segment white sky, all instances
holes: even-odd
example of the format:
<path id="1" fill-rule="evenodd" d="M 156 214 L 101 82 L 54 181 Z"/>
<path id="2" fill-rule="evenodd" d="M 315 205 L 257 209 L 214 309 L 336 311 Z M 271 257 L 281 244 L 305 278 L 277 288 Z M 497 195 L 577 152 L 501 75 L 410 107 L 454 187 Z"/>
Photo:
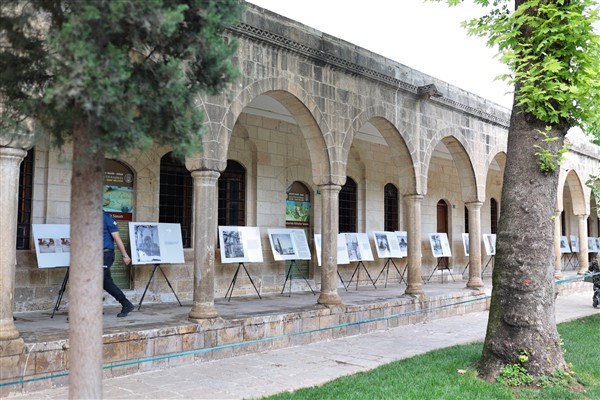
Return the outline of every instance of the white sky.
<path id="1" fill-rule="evenodd" d="M 493 79 L 508 70 L 494 57 L 496 51 L 487 47 L 484 39 L 469 37 L 464 29 L 460 27 L 460 22 L 483 14 L 484 10 L 468 1 L 456 7 L 448 7 L 445 2 L 435 3 L 416 0 L 247 0 L 254 4 L 302 23 L 323 32 L 345 40 L 417 70 L 440 79 L 509 108 L 512 106 L 512 94 L 505 94 L 512 89 L 503 82 Z"/>

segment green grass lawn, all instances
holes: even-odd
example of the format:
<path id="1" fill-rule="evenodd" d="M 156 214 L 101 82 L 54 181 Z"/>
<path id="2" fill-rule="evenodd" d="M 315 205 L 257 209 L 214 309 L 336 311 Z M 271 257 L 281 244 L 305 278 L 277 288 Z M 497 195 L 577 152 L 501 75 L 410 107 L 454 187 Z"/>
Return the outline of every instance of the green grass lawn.
<path id="1" fill-rule="evenodd" d="M 482 344 L 457 346 L 428 353 L 382 366 L 370 371 L 340 378 L 319 387 L 302 389 L 292 393 L 283 393 L 267 398 L 274 399 L 429 399 L 580 399 L 600 399 L 600 314 L 560 325 L 558 329 L 564 342 L 566 360 L 571 363 L 576 377 L 583 386 L 583 390 L 576 392 L 559 387 L 554 387 L 539 389 L 519 389 L 509 388 L 497 383 L 491 384 L 476 378 L 475 364 L 481 355 Z M 457 370 L 467 370 L 463 375 Z"/>

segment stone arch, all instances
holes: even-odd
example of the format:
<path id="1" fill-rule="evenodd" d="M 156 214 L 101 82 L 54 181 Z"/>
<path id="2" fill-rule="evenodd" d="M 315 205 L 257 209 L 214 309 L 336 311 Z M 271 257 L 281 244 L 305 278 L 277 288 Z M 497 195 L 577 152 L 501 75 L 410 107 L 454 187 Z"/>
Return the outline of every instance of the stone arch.
<path id="1" fill-rule="evenodd" d="M 422 186 L 424 192 L 427 187 L 429 167 L 433 156 L 434 150 L 438 143 L 443 143 L 450 153 L 456 166 L 461 184 L 462 197 L 465 202 L 480 201 L 484 201 L 484 194 L 481 186 L 478 182 L 478 177 L 474 169 L 472 161 L 473 157 L 473 152 L 470 145 L 462 135 L 456 135 L 452 134 L 453 128 L 447 128 L 440 131 L 430 139 L 428 146 L 423 151 L 423 161 L 424 169 L 421 174 Z"/>
<path id="2" fill-rule="evenodd" d="M 393 159 L 399 178 L 407 178 L 405 179 L 400 179 L 395 183 L 402 195 L 419 193 L 418 182 L 416 178 L 417 174 L 415 170 L 416 163 L 414 161 L 417 151 L 407 132 L 401 131 L 391 122 L 394 117 L 395 111 L 381 105 L 374 105 L 356 115 L 352 122 L 351 127 L 352 133 L 346 136 L 343 146 L 345 155 L 348 154 L 356 133 L 368 122 L 372 124 L 379 132 L 391 150 L 398 156 Z"/>
<path id="3" fill-rule="evenodd" d="M 333 179 L 331 172 L 331 160 L 336 159 L 334 141 L 327 125 L 327 121 L 312 96 L 302 87 L 286 78 L 281 77 L 258 80 L 238 91 L 236 96 L 229 101 L 225 101 L 226 106 L 212 105 L 208 101 L 200 106 L 205 107 L 208 121 L 209 129 L 203 140 L 204 147 L 202 160 L 197 160 L 194 164 L 215 168 L 224 168 L 224 163 L 233 127 L 246 106 L 258 95 L 267 95 L 280 102 L 290 113 L 296 121 L 309 149 L 313 175 L 313 181 L 318 185 L 331 183 Z M 212 113 L 216 117 L 210 118 L 212 108 L 221 108 Z"/>
<path id="4" fill-rule="evenodd" d="M 557 210 L 561 212 L 564 208 L 563 200 L 564 196 L 564 191 L 566 184 L 568 184 L 571 196 L 573 211 L 574 215 L 588 215 L 590 211 L 590 203 L 584 190 L 584 186 L 577 172 L 574 170 L 565 171 L 561 170 L 559 177 L 559 184 L 557 194 Z"/>

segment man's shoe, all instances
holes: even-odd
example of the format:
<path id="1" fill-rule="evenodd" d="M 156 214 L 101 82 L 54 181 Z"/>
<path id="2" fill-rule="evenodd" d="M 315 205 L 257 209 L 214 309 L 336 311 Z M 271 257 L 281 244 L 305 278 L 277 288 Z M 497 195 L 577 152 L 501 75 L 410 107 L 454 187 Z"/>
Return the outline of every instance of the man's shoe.
<path id="1" fill-rule="evenodd" d="M 130 302 L 126 303 L 128 304 L 123 305 L 121 312 L 116 316 L 118 317 L 126 317 L 129 313 L 135 309 L 135 306 Z"/>

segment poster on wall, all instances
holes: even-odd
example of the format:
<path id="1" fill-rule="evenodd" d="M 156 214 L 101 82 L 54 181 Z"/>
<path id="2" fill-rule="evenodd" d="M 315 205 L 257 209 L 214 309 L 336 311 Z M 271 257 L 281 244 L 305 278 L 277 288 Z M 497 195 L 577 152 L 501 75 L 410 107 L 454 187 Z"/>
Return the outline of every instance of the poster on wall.
<path id="1" fill-rule="evenodd" d="M 567 236 L 561 236 L 560 241 L 560 253 L 570 253 L 571 251 L 570 246 L 569 248 L 568 240 Z"/>
<path id="2" fill-rule="evenodd" d="M 140 222 L 129 222 L 129 230 L 131 254 L 133 264 L 180 264 L 184 263 L 183 245 L 180 224 L 168 223 Z"/>
<path id="3" fill-rule="evenodd" d="M 70 224 L 33 224 L 32 228 L 38 265 L 39 268 L 67 267 L 70 265 Z"/>
<path id="4" fill-rule="evenodd" d="M 291 226 L 305 227 L 309 226 L 310 220 L 310 210 L 311 204 L 309 201 L 305 201 L 303 195 L 298 195 L 294 196 L 293 194 L 289 193 L 286 202 L 286 225 Z"/>
<path id="5" fill-rule="evenodd" d="M 341 243 L 345 244 L 349 262 L 364 261 L 373 261 L 374 259 L 367 233 L 340 233 L 338 236 L 338 243 Z"/>
<path id="6" fill-rule="evenodd" d="M 274 258 L 276 261 L 285 260 L 310 260 L 311 256 L 305 232 L 303 229 L 268 229 L 268 234 Z"/>
<path id="7" fill-rule="evenodd" d="M 262 246 L 260 236 L 260 232 L 258 227 L 235 226 L 218 226 L 219 236 L 219 241 L 221 252 L 221 263 L 263 262 Z"/>
<path id="8" fill-rule="evenodd" d="M 570 235 L 570 239 L 571 251 L 574 253 L 578 253 L 579 251 L 579 240 L 578 236 L 572 235 Z"/>
<path id="9" fill-rule="evenodd" d="M 435 258 L 444 257 L 451 257 L 451 252 L 448 240 L 447 233 L 430 233 L 429 235 L 432 253 Z"/>
<path id="10" fill-rule="evenodd" d="M 348 254 L 345 242 L 340 241 L 338 237 L 337 246 L 337 265 L 343 265 L 351 263 L 348 258 Z M 322 252 L 321 243 L 321 234 L 315 234 L 314 237 L 315 249 L 317 256 L 318 265 L 321 266 L 321 250 Z"/>
<path id="11" fill-rule="evenodd" d="M 400 257 L 407 257 L 408 255 L 408 241 L 407 232 L 405 231 L 397 231 L 395 232 L 399 247 L 400 251 Z"/>
<path id="12" fill-rule="evenodd" d="M 496 234 L 483 234 L 483 240 L 486 253 L 486 255 L 491 256 L 495 255 L 496 251 Z"/>
<path id="13" fill-rule="evenodd" d="M 469 250 L 470 252 L 469 245 L 469 234 L 467 233 L 462 233 L 463 248 L 464 254 L 467 258 L 469 255 Z"/>
<path id="14" fill-rule="evenodd" d="M 381 231 L 374 231 L 373 235 L 376 251 L 379 258 L 401 258 L 402 256 L 400 249 L 399 242 L 395 232 Z"/>

